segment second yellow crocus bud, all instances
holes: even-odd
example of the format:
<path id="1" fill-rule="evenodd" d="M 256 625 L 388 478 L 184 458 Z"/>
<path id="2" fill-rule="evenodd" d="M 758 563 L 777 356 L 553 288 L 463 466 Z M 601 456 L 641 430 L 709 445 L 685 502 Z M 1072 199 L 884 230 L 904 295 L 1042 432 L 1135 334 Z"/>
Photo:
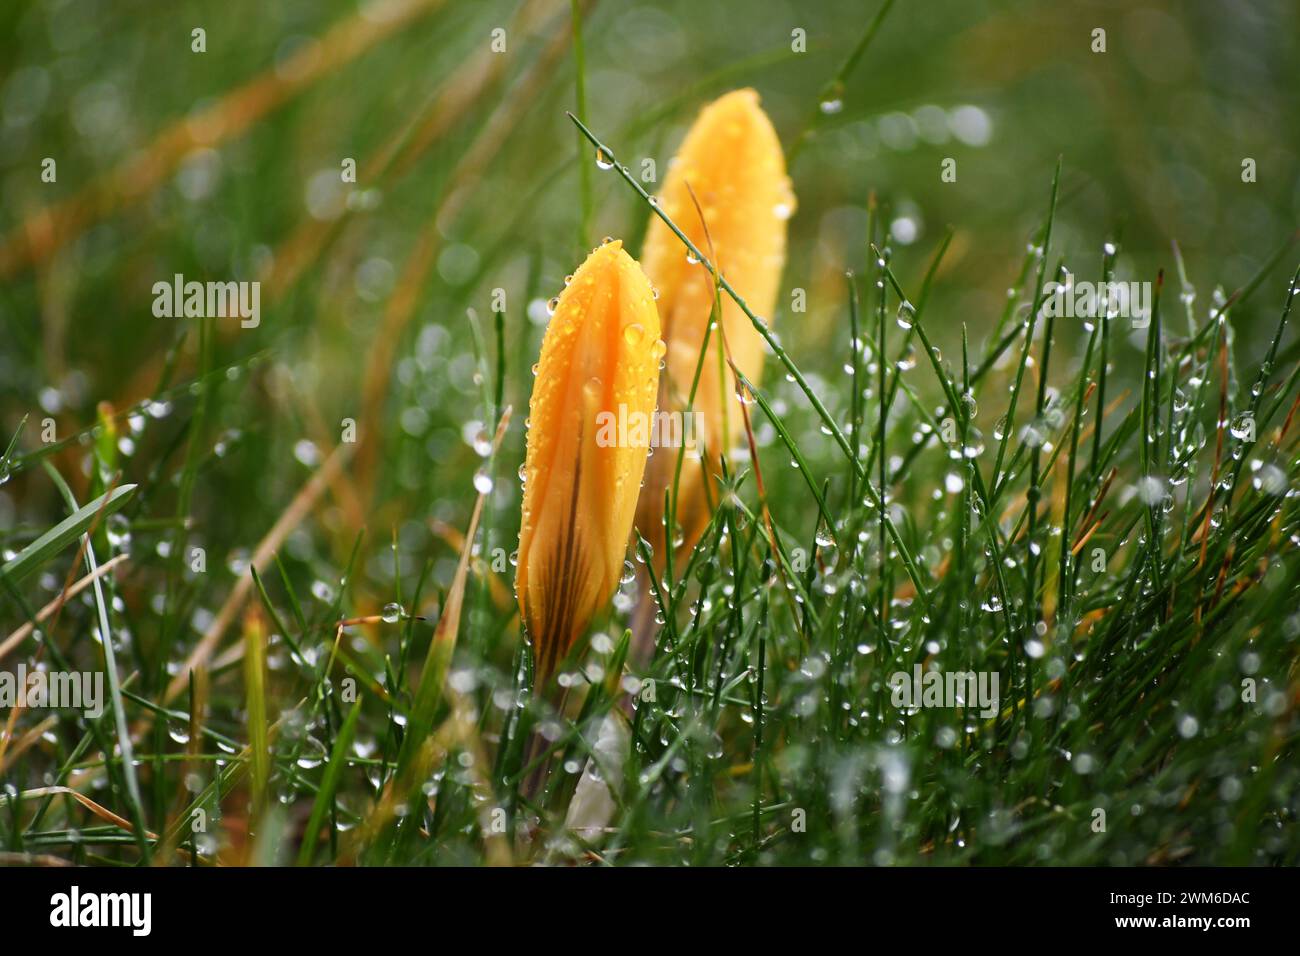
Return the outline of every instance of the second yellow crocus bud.
<path id="1" fill-rule="evenodd" d="M 786 225 L 796 206 L 780 143 L 754 89 L 743 89 L 727 94 L 705 107 L 689 131 L 671 168 L 658 202 L 665 212 L 710 260 L 757 315 L 771 317 L 786 253 Z M 659 307 L 667 349 L 666 372 L 661 383 L 660 411 L 685 411 L 714 301 L 713 279 L 705 267 L 689 260 L 684 244 L 659 218 L 652 216 L 643 254 L 644 269 L 659 293 Z M 734 375 L 719 360 L 726 353 L 749 380 L 759 381 L 766 345 L 743 311 L 723 291 L 721 295 L 721 325 L 727 346 L 724 354 L 718 329 L 711 333 L 692 407 L 701 420 L 709 476 L 719 475 L 721 457 L 743 439 L 744 424 L 735 395 Z M 673 486 L 678 456 L 675 449 L 661 449 L 650 461 L 636 519 L 637 529 L 654 546 L 657 566 L 664 566 L 664 493 Z M 708 481 L 699 460 L 682 462 L 676 511 L 683 550 L 693 547 L 710 518 Z"/>
<path id="2" fill-rule="evenodd" d="M 620 583 L 649 445 L 649 424 L 653 419 L 664 346 L 650 282 L 619 241 L 609 241 L 592 252 L 557 299 L 544 339 L 530 403 L 516 590 L 521 616 L 533 649 L 537 686 L 543 686 Z"/>

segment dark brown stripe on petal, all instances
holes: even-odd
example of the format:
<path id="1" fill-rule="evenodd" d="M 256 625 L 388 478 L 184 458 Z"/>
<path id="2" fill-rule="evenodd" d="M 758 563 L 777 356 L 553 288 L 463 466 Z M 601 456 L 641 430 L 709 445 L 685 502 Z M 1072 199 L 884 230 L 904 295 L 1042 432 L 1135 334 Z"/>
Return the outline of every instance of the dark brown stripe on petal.
<path id="1" fill-rule="evenodd" d="M 576 518 L 583 475 L 581 455 L 584 429 L 580 421 L 579 436 L 574 464 L 574 477 L 567 521 L 559 538 L 556 542 L 549 564 L 556 571 L 547 582 L 546 591 L 549 597 L 544 638 L 538 642 L 544 646 L 539 672 L 540 679 L 548 678 L 559 661 L 569 648 L 580 579 L 575 573 L 578 569 L 578 551 L 576 528 Z"/>

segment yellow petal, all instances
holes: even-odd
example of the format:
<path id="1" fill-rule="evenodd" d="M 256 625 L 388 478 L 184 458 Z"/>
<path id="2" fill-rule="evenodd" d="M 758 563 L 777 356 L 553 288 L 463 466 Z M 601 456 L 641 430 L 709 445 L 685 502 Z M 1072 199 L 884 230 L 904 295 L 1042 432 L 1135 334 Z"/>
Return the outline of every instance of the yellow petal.
<path id="1" fill-rule="evenodd" d="M 547 679 L 612 595 L 620 580 L 648 450 L 648 427 L 645 441 L 607 441 L 621 433 L 602 427 L 612 421 L 649 422 L 654 414 L 663 346 L 652 290 L 642 270 L 616 240 L 597 248 L 577 271 L 559 299 L 545 334 L 530 405 L 516 589 L 521 615 L 533 649 L 539 687 Z"/>
<path id="2" fill-rule="evenodd" d="M 785 259 L 787 221 L 796 207 L 780 143 L 755 91 L 747 88 L 727 94 L 705 107 L 691 128 L 670 170 L 659 200 L 665 212 L 720 271 L 755 313 L 770 320 Z M 656 291 L 667 349 L 666 372 L 661 381 L 660 411 L 683 411 L 689 396 L 713 303 L 713 283 L 707 268 L 688 261 L 685 246 L 659 218 L 652 217 L 641 261 Z M 732 373 L 719 371 L 719 334 L 712 333 L 692 408 L 700 414 L 709 474 L 718 475 L 720 457 L 743 440 L 744 428 Z M 655 548 L 656 563 L 662 566 L 664 544 L 662 524 L 665 492 L 672 485 L 677 458 L 676 450 L 666 449 L 651 457 L 636 519 L 637 528 Z M 721 296 L 722 325 L 730 357 L 747 378 L 759 381 L 766 345 L 746 315 L 724 292 Z M 703 463 L 685 460 L 678 488 L 677 520 L 683 531 L 682 549 L 692 548 L 710 519 Z M 702 221 L 690 191 L 704 214 Z M 716 484 L 707 491 L 716 498 Z"/>

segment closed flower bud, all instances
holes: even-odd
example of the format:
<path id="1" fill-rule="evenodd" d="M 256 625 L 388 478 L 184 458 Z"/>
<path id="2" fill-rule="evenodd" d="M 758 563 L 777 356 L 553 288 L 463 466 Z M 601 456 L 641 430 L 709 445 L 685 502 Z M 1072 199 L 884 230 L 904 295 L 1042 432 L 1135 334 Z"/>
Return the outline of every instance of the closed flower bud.
<path id="1" fill-rule="evenodd" d="M 643 272 L 616 240 L 598 247 L 579 268 L 559 298 L 545 334 L 530 403 L 516 590 L 522 620 L 533 649 L 538 687 L 543 686 L 621 581 L 639 490 L 646 464 L 664 346 L 651 286 Z"/>
<path id="2" fill-rule="evenodd" d="M 795 203 L 780 143 L 755 91 L 745 88 L 726 95 L 706 106 L 690 129 L 671 167 L 659 199 L 661 207 L 758 315 L 772 315 L 786 251 L 786 225 Z M 642 259 L 646 273 L 659 294 L 658 302 L 667 349 L 666 372 L 661 381 L 660 410 L 685 414 L 714 302 L 714 282 L 706 267 L 689 259 L 684 243 L 659 219 L 652 216 Z M 678 485 L 676 512 L 683 550 L 693 547 L 710 518 L 709 496 L 717 497 L 713 477 L 720 473 L 720 460 L 743 438 L 744 428 L 732 373 L 719 366 L 720 335 L 716 329 L 711 333 L 693 404 L 696 442 L 706 446 L 708 478 L 699 460 L 684 460 Z M 635 523 L 656 551 L 656 564 L 662 567 L 665 546 L 663 528 L 665 492 L 673 486 L 678 450 L 668 448 L 651 457 Z M 743 311 L 723 292 L 721 296 L 721 324 L 730 358 L 748 379 L 759 381 L 766 345 Z"/>

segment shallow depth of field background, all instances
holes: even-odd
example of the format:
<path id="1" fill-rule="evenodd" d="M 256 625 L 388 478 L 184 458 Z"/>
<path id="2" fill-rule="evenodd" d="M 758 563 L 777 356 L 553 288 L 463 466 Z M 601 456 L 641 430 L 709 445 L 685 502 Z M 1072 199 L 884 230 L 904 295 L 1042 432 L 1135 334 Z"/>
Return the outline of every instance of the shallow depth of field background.
<path id="1" fill-rule="evenodd" d="M 564 112 L 575 108 L 568 2 L 413 2 L 426 10 L 349 62 L 329 63 L 313 38 L 366 31 L 367 12 L 356 2 L 21 0 L 0 7 L 0 236 L 10 243 L 51 204 L 70 202 L 154 143 L 157 134 L 219 103 L 238 116 L 256 97 L 222 101 L 245 84 L 292 84 L 288 63 L 320 73 L 238 134 L 186 154 L 143 195 L 116 195 L 104 215 L 93 210 L 61 248 L 0 278 L 0 443 L 29 415 L 18 451 L 39 451 L 39 421 L 54 417 L 61 440 L 93 427 L 99 401 L 123 413 L 168 383 L 166 400 L 122 420 L 120 469 L 146 492 L 109 530 L 132 563 L 118 594 L 124 670 L 157 666 L 162 582 L 195 400 L 197 322 L 153 317 L 151 285 L 180 273 L 188 280 L 262 280 L 260 328 L 218 319 L 211 340 L 213 368 L 224 369 L 209 394 L 188 539 L 208 552 L 206 578 L 184 573 L 174 648 L 197 641 L 266 532 L 354 418 L 373 447 L 287 540 L 280 554 L 325 648 L 329 617 L 357 533 L 365 532 L 343 611 L 366 615 L 409 595 L 425 561 L 432 561 L 430 595 L 448 586 L 476 491 L 493 368 L 492 289 L 505 289 L 506 398 L 515 418 L 495 468 L 481 551 L 515 549 L 526 402 L 550 298 L 601 236 L 620 237 L 637 254 L 648 210 L 582 146 Z M 837 416 L 845 410 L 846 268 L 869 274 L 865 211 L 872 193 L 896 232 L 891 263 L 906 288 L 915 289 L 946 226 L 955 230 L 925 321 L 946 355 L 959 348 L 962 322 L 980 356 L 1047 204 L 1054 165 L 1064 159 L 1054 250 L 1079 277 L 1096 279 L 1104 241 L 1121 241 L 1118 280 L 1173 275 L 1172 239 L 1181 244 L 1201 320 L 1216 297 L 1245 283 L 1300 222 L 1300 9 L 1293 1 L 899 2 L 831 111 L 818 110 L 818 97 L 879 5 L 874 1 L 589 4 L 585 25 L 587 122 L 637 174 L 651 157 L 661 173 L 700 105 L 732 87 L 755 86 L 786 147 L 813 124 L 790 173 L 798 200 L 775 329 Z M 64 514 L 59 494 L 37 464 L 0 483 L 0 548 L 16 550 Z M 462 627 L 462 650 L 508 676 L 518 630 L 510 602 L 477 590 Z M 756 422 L 768 483 L 782 525 L 811 540 L 816 510 L 769 424 Z M 769 362 L 769 383 L 815 470 L 838 454 L 794 389 Z M 1265 350 L 1284 291 L 1280 273 L 1236 320 L 1243 368 Z M 89 446 L 74 440 L 50 457 L 83 502 L 89 496 Z M 1132 388 L 1144 340 L 1115 339 L 1116 380 Z M 1076 362 L 1086 335 L 1081 322 L 1061 319 L 1056 331 L 1062 369 Z M 348 634 L 358 653 L 392 651 L 393 629 L 365 626 Z M 92 628 L 93 605 L 76 601 L 64 614 L 64 644 Z M 62 582 L 66 556 L 28 586 L 33 605 L 46 602 Z M 593 220 L 583 236 L 580 162 L 591 170 Z M 923 365 L 910 383 L 932 405 L 939 394 Z M 0 603 L 0 638 L 22 621 L 13 603 Z M 917 471 L 938 483 L 946 463 L 934 450 Z M 238 667 L 213 692 L 242 697 Z M 357 160 L 359 182 L 340 183 L 342 159 Z M 939 182 L 944 157 L 957 159 L 957 183 Z M 807 312 L 790 313 L 792 288 L 807 290 Z M 1090 52 L 1093 28 L 1107 29 L 1107 53 Z M 43 158 L 57 159 L 57 183 L 40 182 Z M 807 30 L 808 52 L 791 53 L 792 29 Z M 206 29 L 207 53 L 190 52 L 193 28 Z M 507 52 L 489 51 L 493 29 L 506 28 Z M 1255 159 L 1259 181 L 1242 183 L 1241 161 Z M 19 766 L 14 783 L 40 785 Z M 273 679 L 285 652 L 272 646 Z"/>

